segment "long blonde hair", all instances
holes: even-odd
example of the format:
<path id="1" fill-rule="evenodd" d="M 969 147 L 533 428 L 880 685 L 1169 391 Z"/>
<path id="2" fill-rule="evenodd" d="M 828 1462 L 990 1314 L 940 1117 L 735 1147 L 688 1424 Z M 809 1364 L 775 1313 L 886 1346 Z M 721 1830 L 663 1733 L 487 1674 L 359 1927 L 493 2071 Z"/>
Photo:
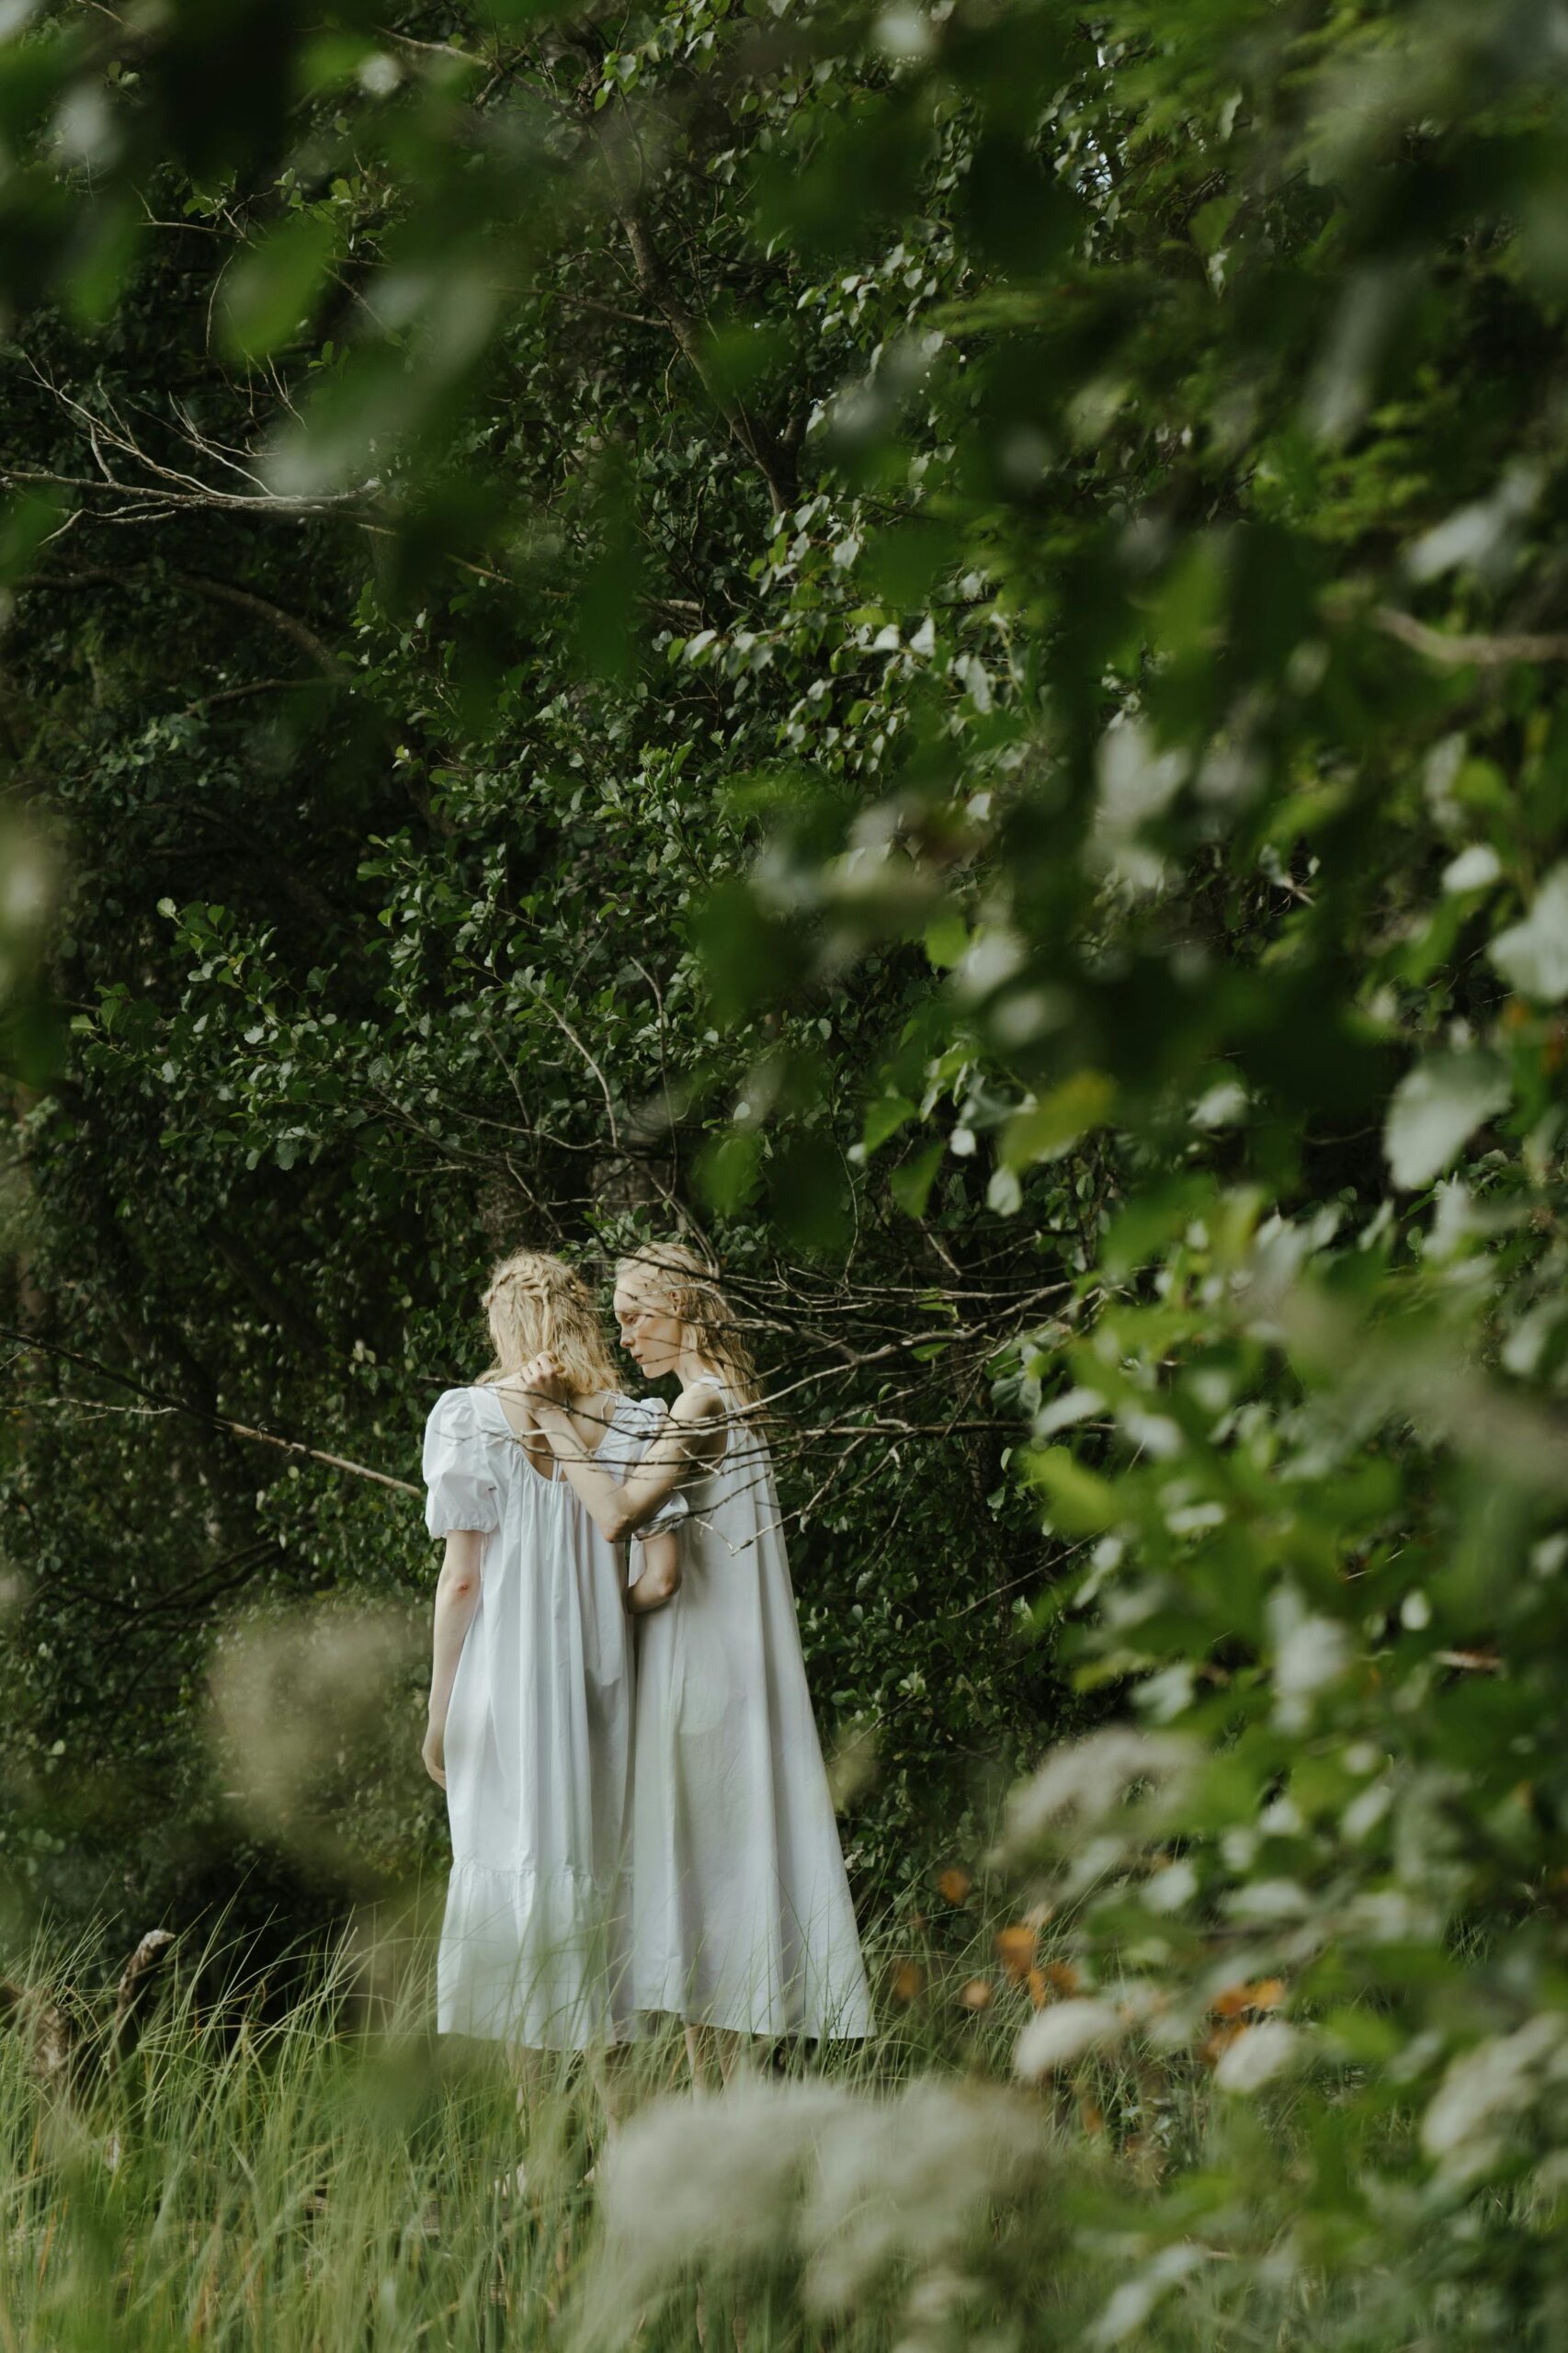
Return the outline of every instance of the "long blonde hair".
<path id="1" fill-rule="evenodd" d="M 494 1269 L 483 1301 L 497 1360 L 481 1379 L 493 1383 L 518 1371 L 536 1353 L 551 1353 L 573 1396 L 579 1398 L 618 1390 L 618 1378 L 593 1296 L 581 1276 L 562 1260 L 547 1253 L 521 1249 L 504 1259 Z"/>
<path id="2" fill-rule="evenodd" d="M 649 1244 L 618 1260 L 618 1280 L 637 1280 L 645 1291 L 651 1291 L 683 1325 L 702 1358 L 727 1381 L 738 1403 L 756 1409 L 762 1405 L 760 1381 L 752 1353 L 734 1313 L 720 1287 L 717 1270 L 687 1245 L 663 1242 Z"/>

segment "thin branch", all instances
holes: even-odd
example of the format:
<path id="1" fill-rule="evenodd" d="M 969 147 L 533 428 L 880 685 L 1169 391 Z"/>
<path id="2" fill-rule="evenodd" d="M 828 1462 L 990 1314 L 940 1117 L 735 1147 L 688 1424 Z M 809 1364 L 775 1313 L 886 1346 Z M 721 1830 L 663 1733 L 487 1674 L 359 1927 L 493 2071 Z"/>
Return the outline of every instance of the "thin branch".
<path id="1" fill-rule="evenodd" d="M 1568 661 L 1568 633 L 1523 633 L 1489 636 L 1442 632 L 1393 608 L 1381 605 L 1372 611 L 1373 623 L 1385 634 L 1427 658 L 1449 666 L 1501 666 L 1515 663 Z"/>
<path id="2" fill-rule="evenodd" d="M 590 119 L 641 290 L 662 314 L 677 346 L 726 424 L 732 438 L 763 476 L 775 514 L 788 511 L 798 495 L 798 477 L 793 451 L 750 415 L 744 403 L 733 398 L 716 379 L 710 367 L 702 324 L 677 295 L 654 244 L 645 210 L 627 166 L 624 145 L 635 133 L 607 124 L 604 116 L 596 114 Z"/>
<path id="3" fill-rule="evenodd" d="M 185 706 L 184 715 L 191 715 L 259 694 L 280 691 L 294 691 L 312 688 L 316 682 L 309 679 L 267 678 L 218 690 L 196 699 Z"/>
<path id="4" fill-rule="evenodd" d="M 619 1156 L 622 1149 L 613 1096 L 602 1068 L 589 1049 L 567 1018 L 537 984 L 524 975 L 522 984 L 551 1017 L 575 1048 L 597 1080 L 605 1104 L 612 1148 Z"/>
<path id="5" fill-rule="evenodd" d="M 0 1324 L 0 1337 L 16 1343 L 22 1348 L 74 1366 L 129 1391 L 163 1410 L 233 1436 L 271 1446 L 291 1456 L 307 1459 L 396 1491 L 419 1497 L 424 1488 L 338 1455 L 183 1401 L 163 1397 L 138 1380 L 99 1360 L 43 1340 L 34 1334 Z"/>
<path id="6" fill-rule="evenodd" d="M 324 677 L 335 684 L 346 684 L 348 674 L 325 639 L 300 616 L 255 591 L 203 574 L 162 566 L 155 572 L 90 564 L 69 572 L 51 571 L 37 573 L 29 585 L 48 588 L 73 588 L 104 585 L 126 587 L 153 585 L 159 580 L 251 613 L 286 635 L 310 657 Z"/>

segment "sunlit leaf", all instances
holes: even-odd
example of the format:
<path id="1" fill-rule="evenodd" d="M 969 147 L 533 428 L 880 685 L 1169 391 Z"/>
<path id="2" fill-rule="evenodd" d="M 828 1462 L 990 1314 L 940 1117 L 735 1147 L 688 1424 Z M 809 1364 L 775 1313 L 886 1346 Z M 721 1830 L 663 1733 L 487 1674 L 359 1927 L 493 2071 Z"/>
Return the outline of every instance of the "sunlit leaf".
<path id="1" fill-rule="evenodd" d="M 1413 1068 L 1400 1083 L 1391 1101 L 1384 1129 L 1384 1147 L 1395 1185 L 1412 1190 L 1429 1182 L 1449 1165 L 1475 1128 L 1507 1107 L 1511 1092 L 1506 1068 L 1496 1054 L 1479 1049 L 1431 1055 Z"/>
<path id="2" fill-rule="evenodd" d="M 1556 865 L 1544 879 L 1525 919 L 1502 932 L 1492 943 L 1491 959 L 1510 984 L 1526 995 L 1546 1003 L 1557 1003 L 1568 995 L 1568 865 Z"/>

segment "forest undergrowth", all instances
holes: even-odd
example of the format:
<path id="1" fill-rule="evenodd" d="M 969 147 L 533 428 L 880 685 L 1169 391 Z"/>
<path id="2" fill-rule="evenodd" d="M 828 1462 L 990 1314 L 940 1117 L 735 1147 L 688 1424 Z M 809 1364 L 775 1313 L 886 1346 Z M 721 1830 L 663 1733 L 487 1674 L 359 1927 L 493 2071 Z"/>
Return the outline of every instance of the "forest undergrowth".
<path id="1" fill-rule="evenodd" d="M 109 1975 L 101 1939 L 33 1948 L 15 1972 L 27 1993 L 0 2047 L 0 2339 L 16 2352 L 160 2353 L 173 2345 L 227 2348 L 569 2347 L 579 2353 L 743 2344 L 750 2353 L 910 2353 L 955 2344 L 1033 2349 L 1127 2343 L 1176 2348 L 1417 2344 L 1481 2345 L 1487 2315 L 1457 2299 L 1418 2310 L 1404 2282 L 1404 2325 L 1394 2334 L 1380 2281 L 1328 2277 L 1302 2259 L 1290 2211 L 1250 2203 L 1247 2264 L 1225 2242 L 1183 2241 L 1108 2291 L 1107 2256 L 1124 2268 L 1152 2188 L 1245 2165 L 1257 2114 L 1217 2086 L 1212 2070 L 1264 1986 L 1219 2003 L 1205 2052 L 1177 2060 L 1092 2055 L 1039 2085 L 1017 2079 L 1020 2036 L 1074 2002 L 1073 1969 L 1033 1927 L 983 1926 L 960 1897 L 947 1924 L 888 1927 L 867 1938 L 881 1996 L 868 2044 L 777 2051 L 695 2095 L 675 2022 L 654 2021 L 615 2074 L 619 2132 L 607 2138 L 602 2069 L 565 2060 L 524 2088 L 509 2056 L 431 2032 L 430 1941 L 411 1919 L 366 1921 L 246 1982 L 221 1933 L 173 1958 L 160 2004 L 122 2063 L 108 2046 L 108 1998 L 80 1990 Z M 52 1995 L 72 2013 L 83 2060 L 43 2083 L 37 2018 Z M 1267 2119 L 1277 2141 L 1297 2129 L 1288 2093 Z"/>
<path id="2" fill-rule="evenodd" d="M 960 2353 L 1119 2346 L 1398 2353 L 1568 2346 L 1568 84 L 1561 0 L 1210 0 L 1176 12 L 1142 0 L 657 0 L 631 14 L 586 0 L 167 0 L 137 9 L 3 0 L 0 43 L 0 1973 L 6 2164 L 0 2179 L 0 2347 L 693 2344 Z M 587 2083 L 547 2087 L 523 2132 L 505 2074 L 454 2066 L 428 2035 L 428 1919 L 390 1920 L 232 2007 L 208 1924 L 300 1948 L 326 1908 L 445 1873 L 442 1811 L 407 1736 L 434 1574 L 413 1478 L 429 1404 L 482 1366 L 484 1269 L 522 1243 L 558 1250 L 608 1297 L 619 1254 L 679 1234 L 714 1256 L 764 1373 L 805 1664 L 877 1968 L 874 2045 L 692 2103 L 656 2040 L 613 2160 Z M 167 1919 L 181 1936 L 128 2015 L 116 1969 L 139 1929 Z"/>

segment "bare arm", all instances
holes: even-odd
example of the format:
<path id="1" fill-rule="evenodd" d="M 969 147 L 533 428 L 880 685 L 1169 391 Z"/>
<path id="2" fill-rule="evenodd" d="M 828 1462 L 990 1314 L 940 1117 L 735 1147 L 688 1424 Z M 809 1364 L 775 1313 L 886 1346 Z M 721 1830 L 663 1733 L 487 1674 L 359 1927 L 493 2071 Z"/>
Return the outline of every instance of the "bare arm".
<path id="1" fill-rule="evenodd" d="M 652 1441 L 623 1483 L 595 1461 L 593 1451 L 583 1444 L 564 1407 L 548 1401 L 548 1388 L 557 1377 L 547 1358 L 527 1368 L 522 1378 L 532 1392 L 532 1411 L 562 1470 L 600 1531 L 611 1541 L 621 1541 L 651 1520 L 676 1488 L 722 1458 L 726 1443 L 726 1416 L 722 1398 L 712 1388 L 701 1387 L 684 1392 L 669 1414 L 663 1430 Z"/>
<path id="2" fill-rule="evenodd" d="M 637 1541 L 637 1576 L 627 1590 L 626 1608 L 634 1614 L 645 1614 L 667 1604 L 679 1590 L 682 1575 L 677 1536 L 671 1530 L 661 1530 Z"/>
<path id="3" fill-rule="evenodd" d="M 460 1530 L 449 1533 L 435 1599 L 431 1680 L 426 1733 L 422 1752 L 427 1771 L 443 1789 L 446 1785 L 444 1739 L 451 1692 L 461 1651 L 481 1595 L 481 1564 L 484 1538 L 478 1531 Z"/>

